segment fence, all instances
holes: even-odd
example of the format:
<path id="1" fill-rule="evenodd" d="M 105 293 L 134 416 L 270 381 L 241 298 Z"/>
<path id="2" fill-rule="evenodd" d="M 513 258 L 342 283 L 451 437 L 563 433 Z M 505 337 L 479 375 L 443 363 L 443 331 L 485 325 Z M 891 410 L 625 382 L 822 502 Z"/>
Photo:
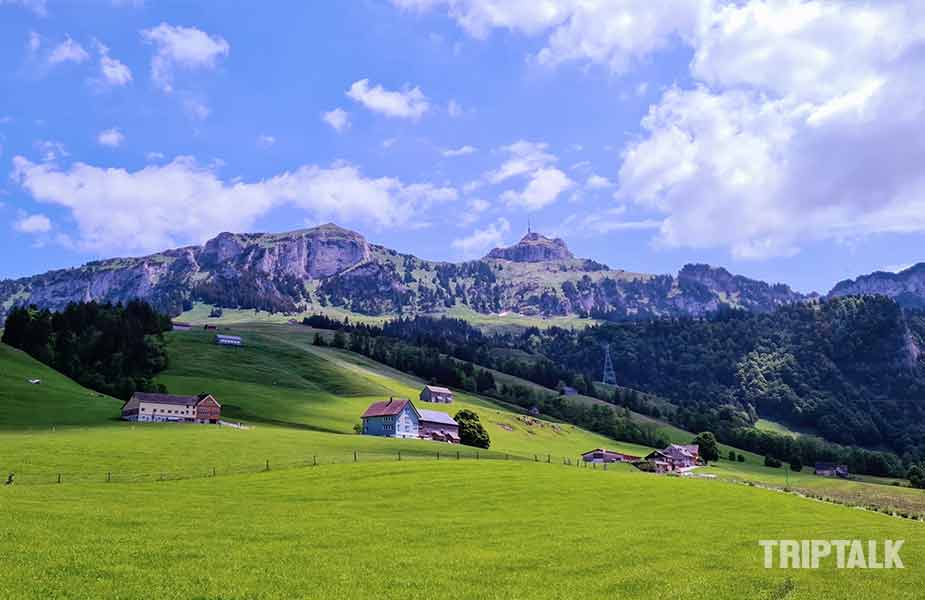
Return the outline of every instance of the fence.
<path id="1" fill-rule="evenodd" d="M 378 463 L 408 461 L 513 461 L 523 463 L 544 463 L 580 468 L 607 470 L 608 464 L 586 463 L 579 458 L 542 454 L 524 455 L 464 448 L 447 447 L 430 452 L 401 450 L 391 453 L 354 451 L 347 453 L 328 453 L 321 455 L 312 454 L 296 460 L 264 459 L 259 461 L 228 464 L 203 465 L 192 469 L 169 469 L 132 473 L 116 469 L 106 470 L 90 470 L 83 472 L 60 472 L 50 469 L 31 471 L 27 468 L 21 469 L 0 469 L 0 474 L 5 478 L 7 473 L 14 473 L 13 485 L 54 485 L 84 483 L 137 483 L 186 480 L 305 468 L 312 468 L 335 464 Z"/>

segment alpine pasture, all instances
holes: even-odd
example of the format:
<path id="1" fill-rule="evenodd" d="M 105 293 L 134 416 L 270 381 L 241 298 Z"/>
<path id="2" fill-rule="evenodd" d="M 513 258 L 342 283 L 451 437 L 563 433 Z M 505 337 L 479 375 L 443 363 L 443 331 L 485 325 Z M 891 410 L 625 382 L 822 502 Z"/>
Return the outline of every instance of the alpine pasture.
<path id="1" fill-rule="evenodd" d="M 312 346 L 314 331 L 293 324 L 239 324 L 230 329 L 246 341 L 241 349 L 214 346 L 211 331 L 172 332 L 168 337 L 170 367 L 158 378 L 175 394 L 210 392 L 222 402 L 224 419 L 243 422 L 247 429 L 179 424 L 133 424 L 117 422 L 120 402 L 90 392 L 14 350 L 0 346 L 0 470 L 16 473 L 16 484 L 0 488 L 0 509 L 6 518 L 0 533 L 0 598 L 432 598 L 438 596 L 466 598 L 916 598 L 922 585 L 923 524 L 723 480 L 746 480 L 778 485 L 785 472 L 761 467 L 753 455 L 744 463 L 720 462 L 703 470 L 718 480 L 653 476 L 624 465 L 593 469 L 574 465 L 579 453 L 600 446 L 639 455 L 650 449 L 616 442 L 563 423 L 532 418 L 489 399 L 459 392 L 453 405 L 426 408 L 476 411 L 491 435 L 491 449 L 478 451 L 431 442 L 372 438 L 352 433 L 366 404 L 393 395 L 417 399 L 421 381 L 345 351 Z M 903 539 L 904 570 L 764 570 L 761 539 L 856 539 Z M 802 472 L 789 483 L 847 492 L 848 486 L 917 499 L 922 492 L 885 485 L 827 480 Z"/>

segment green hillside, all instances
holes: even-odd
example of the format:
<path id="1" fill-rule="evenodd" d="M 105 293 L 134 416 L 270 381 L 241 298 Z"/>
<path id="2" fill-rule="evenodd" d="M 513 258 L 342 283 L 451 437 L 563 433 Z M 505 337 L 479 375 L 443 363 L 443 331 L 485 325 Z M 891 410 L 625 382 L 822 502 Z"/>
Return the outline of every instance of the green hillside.
<path id="1" fill-rule="evenodd" d="M 98 394 L 80 386 L 71 380 L 25 354 L 4 344 L 0 344 L 0 429 L 47 428 L 55 426 L 94 424 L 113 420 L 118 417 L 122 402 L 112 398 Z M 40 380 L 39 384 L 30 384 L 29 380 Z"/>
<path id="2" fill-rule="evenodd" d="M 646 475 L 627 468 L 604 471 L 534 463 L 409 461 L 400 463 L 345 465 L 188 481 L 125 485 L 97 484 L 0 488 L 0 501 L 7 516 L 0 559 L 1 598 L 201 598 L 205 599 L 388 598 L 568 599 L 583 598 L 710 599 L 913 599 L 919 597 L 925 575 L 918 567 L 925 558 L 922 524 L 742 486 Z M 904 539 L 904 570 L 835 570 L 831 561 L 818 570 L 764 569 L 759 539 Z"/>

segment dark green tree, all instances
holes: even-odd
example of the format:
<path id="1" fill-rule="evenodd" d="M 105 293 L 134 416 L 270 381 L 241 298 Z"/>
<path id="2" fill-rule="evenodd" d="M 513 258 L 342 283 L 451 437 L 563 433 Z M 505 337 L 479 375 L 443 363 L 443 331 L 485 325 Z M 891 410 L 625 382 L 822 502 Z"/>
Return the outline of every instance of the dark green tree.
<path id="1" fill-rule="evenodd" d="M 459 425 L 460 442 L 465 445 L 487 449 L 490 445 L 490 439 L 488 434 L 480 422 L 479 416 L 471 410 L 463 409 L 458 412 L 454 417 Z"/>
<path id="2" fill-rule="evenodd" d="M 692 443 L 699 445 L 699 451 L 701 459 L 703 459 L 705 463 L 714 462 L 719 459 L 719 450 L 716 438 L 712 432 L 705 431 L 698 434 Z"/>

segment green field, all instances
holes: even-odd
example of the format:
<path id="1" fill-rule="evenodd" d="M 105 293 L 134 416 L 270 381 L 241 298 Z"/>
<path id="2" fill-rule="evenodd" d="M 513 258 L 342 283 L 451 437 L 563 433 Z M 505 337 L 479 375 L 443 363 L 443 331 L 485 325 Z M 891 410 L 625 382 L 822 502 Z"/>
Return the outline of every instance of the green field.
<path id="1" fill-rule="evenodd" d="M 358 355 L 312 344 L 314 329 L 267 321 L 223 324 L 222 328 L 245 337 L 244 348 L 218 347 L 204 330 L 168 334 L 169 367 L 159 378 L 174 393 L 212 392 L 222 402 L 226 419 L 245 422 L 247 429 L 179 424 L 132 424 L 115 421 L 121 402 L 88 391 L 21 353 L 0 345 L 0 474 L 16 472 L 16 485 L 0 487 L 0 513 L 7 517 L 0 532 L 0 598 L 432 598 L 439 595 L 466 598 L 917 598 L 924 524 L 756 487 L 785 488 L 854 505 L 925 515 L 925 493 L 882 481 L 839 481 L 763 467 L 760 457 L 746 453 L 746 463 L 719 462 L 698 472 L 714 479 L 652 476 L 626 466 L 594 469 L 574 466 L 578 453 L 601 445 L 637 455 L 649 449 L 614 441 L 550 419 L 534 419 L 509 406 L 461 392 L 448 412 L 467 407 L 479 413 L 493 440 L 488 451 L 415 440 L 394 440 L 355 435 L 352 428 L 369 402 L 393 395 L 415 398 L 423 382 Z M 904 539 L 905 571 L 764 570 L 758 539 Z M 692 434 L 635 413 L 632 418 L 663 431 L 675 442 L 689 442 Z"/>
<path id="2" fill-rule="evenodd" d="M 280 598 L 540 598 L 753 599 L 918 598 L 925 550 L 922 524 L 746 487 L 677 478 L 649 476 L 626 468 L 606 471 L 527 463 L 411 461 L 391 464 L 340 465 L 212 479 L 125 485 L 26 486 L 0 489 L 0 497 L 7 520 L 2 531 L 1 598 L 186 598 L 231 599 Z M 904 570 L 765 570 L 758 539 L 904 539 Z"/>

